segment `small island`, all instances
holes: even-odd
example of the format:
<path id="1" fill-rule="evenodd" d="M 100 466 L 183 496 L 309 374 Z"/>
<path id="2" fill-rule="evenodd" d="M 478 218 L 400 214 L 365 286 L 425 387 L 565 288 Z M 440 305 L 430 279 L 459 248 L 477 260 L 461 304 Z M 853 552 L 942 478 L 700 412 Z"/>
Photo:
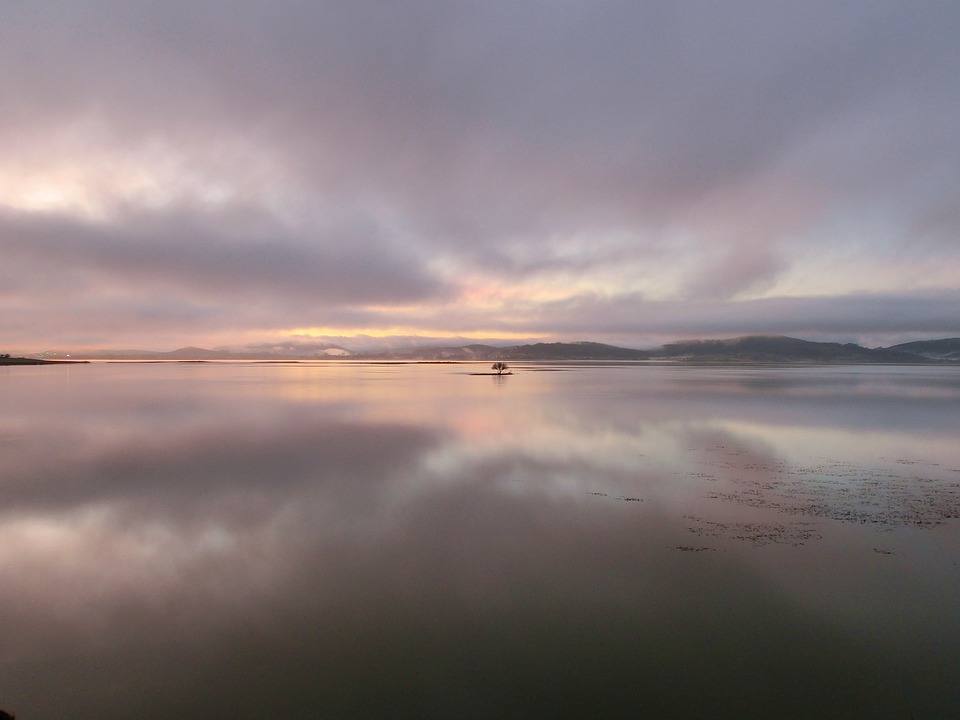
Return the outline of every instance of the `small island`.
<path id="1" fill-rule="evenodd" d="M 479 372 L 469 373 L 470 375 L 479 376 L 492 376 L 501 377 L 505 375 L 512 375 L 513 373 L 509 369 L 509 365 L 499 361 L 494 363 L 491 367 L 492 372 L 485 373 Z"/>

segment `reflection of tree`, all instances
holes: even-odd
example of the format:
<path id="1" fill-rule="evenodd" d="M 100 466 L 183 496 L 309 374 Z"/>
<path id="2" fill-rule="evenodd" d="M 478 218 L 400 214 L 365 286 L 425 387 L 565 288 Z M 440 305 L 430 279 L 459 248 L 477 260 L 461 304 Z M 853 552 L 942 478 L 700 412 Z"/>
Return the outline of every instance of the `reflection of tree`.
<path id="1" fill-rule="evenodd" d="M 501 375 L 510 368 L 506 363 L 502 362 L 495 362 L 492 366 L 492 370 L 496 371 L 498 375 Z"/>

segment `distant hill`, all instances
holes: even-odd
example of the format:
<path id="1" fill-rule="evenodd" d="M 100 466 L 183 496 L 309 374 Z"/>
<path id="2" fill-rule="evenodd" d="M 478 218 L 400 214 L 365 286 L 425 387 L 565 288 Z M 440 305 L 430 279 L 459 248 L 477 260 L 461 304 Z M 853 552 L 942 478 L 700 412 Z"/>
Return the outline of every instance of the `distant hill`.
<path id="1" fill-rule="evenodd" d="M 336 345 L 312 344 L 266 344 L 237 349 L 186 347 L 167 352 L 138 351 L 132 350 L 40 354 L 45 359 L 70 358 L 154 361 L 279 360 L 353 359 L 360 360 L 483 361 L 663 361 L 675 362 L 856 363 L 880 363 L 903 364 L 960 362 L 960 338 L 912 342 L 886 348 L 869 348 L 850 343 L 817 342 L 783 336 L 745 336 L 727 339 L 694 340 L 670 343 L 654 350 L 641 350 L 588 341 L 539 343 L 505 346 L 478 344 L 418 347 L 361 353 Z"/>
<path id="2" fill-rule="evenodd" d="M 784 336 L 747 336 L 720 340 L 699 340 L 667 344 L 653 353 L 657 358 L 707 362 L 809 362 L 832 363 L 910 363 L 925 362 L 929 360 L 917 354 L 900 351 L 894 348 L 880 348 L 872 349 L 850 343 L 846 344 L 808 341 Z"/>
<path id="3" fill-rule="evenodd" d="M 616 346 L 593 342 L 582 341 L 571 343 L 539 343 L 517 346 L 505 349 L 504 359 L 522 360 L 529 359 L 602 360 L 641 360 L 648 359 L 653 355 L 650 351 L 625 348 Z"/>
<path id="4" fill-rule="evenodd" d="M 949 338 L 945 339 L 918 341 L 892 346 L 888 350 L 917 355 L 933 360 L 960 362 L 960 338 Z"/>
<path id="5" fill-rule="evenodd" d="M 358 354 L 354 357 L 362 359 L 417 360 L 446 361 L 464 361 L 497 359 L 497 354 L 504 349 L 479 343 L 461 346 L 410 347 L 398 350 L 377 351 Z"/>
<path id="6" fill-rule="evenodd" d="M 208 360 L 262 360 L 342 358 L 353 356 L 350 350 L 337 346 L 322 346 L 312 347 L 308 350 L 295 348 L 291 346 L 264 346 L 245 349 L 210 349 L 198 347 L 185 347 L 170 351 L 116 350 L 90 351 L 77 351 L 70 357 L 106 360 L 138 360 L 142 361 L 177 360 L 185 361 Z M 65 353 L 44 353 L 44 357 L 66 357 Z"/>
<path id="7" fill-rule="evenodd" d="M 361 357 L 384 359 L 412 359 L 442 361 L 533 360 L 645 360 L 651 356 L 651 352 L 620 347 L 599 343 L 585 341 L 566 343 L 540 343 L 503 347 L 478 344 L 424 348 L 416 348 L 384 353 L 371 353 Z"/>
<path id="8" fill-rule="evenodd" d="M 802 362 L 825 363 L 891 363 L 910 364 L 931 362 L 931 358 L 912 352 L 907 352 L 892 348 L 868 348 L 854 344 L 816 342 L 782 336 L 747 336 L 720 340 L 699 340 L 671 343 L 653 350 L 640 350 L 592 342 L 552 343 L 540 343 L 503 347 L 475 345 L 411 349 L 400 352 L 373 354 L 365 357 L 398 359 L 445 360 L 451 361 L 488 360 L 520 361 L 529 360 L 562 361 L 580 360 L 633 361 L 654 360 L 688 362 Z"/>

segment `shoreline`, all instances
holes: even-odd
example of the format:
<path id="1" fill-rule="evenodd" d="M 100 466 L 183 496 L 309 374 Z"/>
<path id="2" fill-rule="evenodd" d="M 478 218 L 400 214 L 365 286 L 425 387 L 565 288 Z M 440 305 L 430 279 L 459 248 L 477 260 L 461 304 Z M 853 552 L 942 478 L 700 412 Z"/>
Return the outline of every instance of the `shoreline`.
<path id="1" fill-rule="evenodd" d="M 89 360 L 46 360 L 34 358 L 10 357 L 0 358 L 0 366 L 23 366 L 50 365 L 89 364 Z"/>

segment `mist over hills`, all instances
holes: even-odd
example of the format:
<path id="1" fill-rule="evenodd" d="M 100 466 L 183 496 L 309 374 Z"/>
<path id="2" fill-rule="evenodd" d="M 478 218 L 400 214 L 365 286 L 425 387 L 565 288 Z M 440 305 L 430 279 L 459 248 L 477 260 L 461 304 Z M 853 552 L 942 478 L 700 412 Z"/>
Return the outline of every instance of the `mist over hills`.
<path id="1" fill-rule="evenodd" d="M 626 348 L 595 342 L 582 341 L 576 342 L 535 343 L 503 347 L 481 344 L 474 344 L 463 346 L 448 346 L 419 348 L 370 354 L 363 356 L 370 358 L 406 359 L 434 360 L 438 361 L 501 360 L 512 361 L 535 360 L 646 360 L 651 358 L 651 351 Z"/>
<path id="2" fill-rule="evenodd" d="M 353 350 L 343 345 L 315 342 L 293 342 L 249 345 L 241 348 L 214 348 L 186 347 L 166 352 L 126 350 L 59 352 L 40 353 L 37 357 L 86 359 L 156 361 L 279 360 L 319 360 L 342 359 L 356 360 L 487 361 L 575 361 L 579 360 L 705 362 L 897 363 L 903 364 L 960 362 L 960 337 L 911 342 L 889 347 L 868 348 L 854 343 L 817 342 L 784 336 L 744 336 L 733 338 L 678 341 L 653 349 L 636 349 L 589 341 L 571 342 L 543 342 L 504 346 L 478 343 L 455 345 L 426 345 L 384 350 Z"/>
<path id="3" fill-rule="evenodd" d="M 851 343 L 818 342 L 783 336 L 744 336 L 735 338 L 684 341 L 666 344 L 658 348 L 646 350 L 620 347 L 596 342 L 540 343 L 503 347 L 477 345 L 424 348 L 366 356 L 395 359 L 454 360 L 592 360 L 706 362 L 794 362 L 817 363 L 891 363 L 910 364 L 936 362 L 951 362 L 960 360 L 960 340 L 952 339 L 926 341 L 887 348 L 869 348 Z"/>
<path id="4" fill-rule="evenodd" d="M 947 339 L 919 341 L 905 343 L 891 347 L 890 350 L 905 352 L 922 356 L 934 360 L 960 361 L 960 338 L 947 338 Z"/>

